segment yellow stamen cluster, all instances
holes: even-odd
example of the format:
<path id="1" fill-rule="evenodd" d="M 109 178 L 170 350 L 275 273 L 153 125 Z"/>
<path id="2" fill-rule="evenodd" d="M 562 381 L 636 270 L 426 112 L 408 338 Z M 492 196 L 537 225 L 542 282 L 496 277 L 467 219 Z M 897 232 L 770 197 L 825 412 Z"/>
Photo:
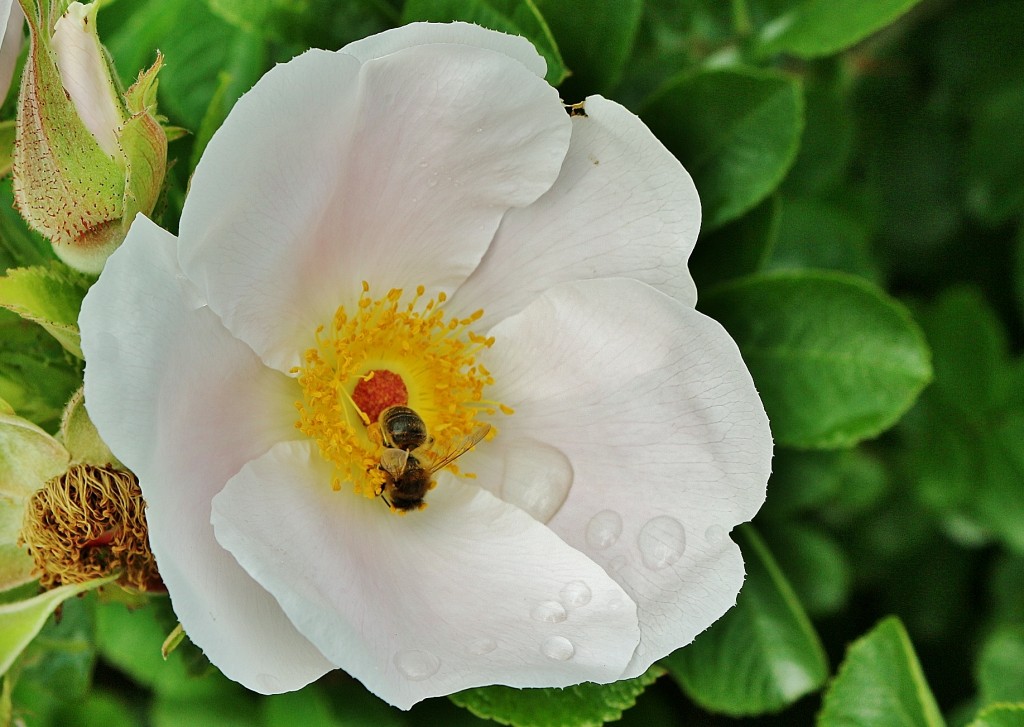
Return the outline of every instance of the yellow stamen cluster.
<path id="1" fill-rule="evenodd" d="M 322 456 L 335 467 L 333 489 L 340 490 L 343 483 L 352 483 L 357 493 L 371 498 L 380 494 L 384 476 L 378 468 L 382 444 L 375 425 L 352 398 L 357 383 L 371 380 L 376 370 L 396 373 L 406 385 L 408 400 L 393 403 L 408 405 L 422 417 L 432 437 L 441 442 L 451 442 L 467 435 L 478 425 L 478 413 L 512 412 L 509 408 L 484 399 L 484 388 L 494 382 L 490 373 L 477 359 L 479 352 L 495 342 L 468 329 L 483 315 L 482 309 L 465 318 L 445 317 L 441 307 L 447 298 L 443 292 L 426 301 L 422 285 L 410 302 L 403 303 L 403 290 L 394 288 L 381 298 L 370 298 L 368 284 L 364 282 L 357 306 L 351 311 L 340 305 L 329 326 L 320 326 L 316 332 L 316 345 L 305 352 L 302 365 L 293 369 L 304 395 L 296 404 L 300 416 L 296 427 L 316 442 Z"/>
<path id="2" fill-rule="evenodd" d="M 144 503 L 136 478 L 126 471 L 88 465 L 73 465 L 63 474 L 50 480 L 31 497 L 25 511 L 19 544 L 27 547 L 35 562 L 35 572 L 44 588 L 89 581 L 120 571 L 119 584 L 140 590 L 164 590 L 148 542 L 148 532 L 144 515 Z"/>

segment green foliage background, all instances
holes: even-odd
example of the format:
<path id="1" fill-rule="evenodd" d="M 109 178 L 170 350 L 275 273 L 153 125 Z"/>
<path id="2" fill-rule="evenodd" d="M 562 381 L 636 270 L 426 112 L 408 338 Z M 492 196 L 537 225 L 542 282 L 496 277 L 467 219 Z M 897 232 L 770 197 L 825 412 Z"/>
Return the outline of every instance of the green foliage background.
<path id="1" fill-rule="evenodd" d="M 739 343 L 767 407 L 778 448 L 767 503 L 753 524 L 737 531 L 750 573 L 736 607 L 697 640 L 636 681 L 563 690 L 480 689 L 425 703 L 404 714 L 386 706 L 341 672 L 298 693 L 261 698 L 222 678 L 188 643 L 162 662 L 158 647 L 175 623 L 164 598 L 133 607 L 93 595 L 69 601 L 3 680 L 0 719 L 28 725 L 392 725 L 443 724 L 595 725 L 622 717 L 625 725 L 754 725 L 1024 725 L 1024 154 L 1024 3 L 1013 0 L 634 0 L 117 0 L 101 9 L 98 29 L 124 82 L 163 51 L 159 110 L 192 134 L 170 144 L 172 165 L 161 224 L 175 231 L 190 171 L 233 104 L 268 68 L 310 47 L 330 48 L 408 21 L 462 19 L 530 37 L 549 62 L 548 78 L 570 104 L 598 92 L 636 111 L 694 176 L 704 207 L 704 226 L 691 265 L 702 297 L 697 307 L 723 322 Z M 0 291 L 0 396 L 20 414 L 53 431 L 64 403 L 81 378 L 81 362 L 38 324 L 20 283 L 4 278 Z M 0 182 L 0 260 L 5 268 L 56 265 L 45 243 L 29 232 L 11 207 L 10 180 Z M 57 277 L 64 294 L 84 286 L 79 279 Z M 14 117 L 10 99 L 0 117 Z M 0 594 L 3 603 L 28 594 Z"/>

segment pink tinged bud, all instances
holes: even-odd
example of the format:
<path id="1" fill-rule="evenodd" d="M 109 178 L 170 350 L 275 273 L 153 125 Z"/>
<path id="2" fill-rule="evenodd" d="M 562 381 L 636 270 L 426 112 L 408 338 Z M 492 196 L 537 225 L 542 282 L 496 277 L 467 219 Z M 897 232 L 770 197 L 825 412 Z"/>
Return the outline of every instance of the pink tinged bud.
<path id="1" fill-rule="evenodd" d="M 17 207 L 30 226 L 51 241 L 58 256 L 72 267 L 90 273 L 100 273 L 108 255 L 120 244 L 137 213 L 149 214 L 157 200 L 166 169 L 166 136 L 155 115 L 156 75 L 162 62 L 159 57 L 123 97 L 119 94 L 96 30 L 96 6 L 72 3 L 63 17 L 52 23 L 49 0 L 22 0 L 30 30 L 30 53 L 24 69 L 19 100 L 14 155 L 14 190 Z"/>
<path id="2" fill-rule="evenodd" d="M 87 6 L 75 1 L 55 24 L 51 42 L 62 84 L 75 106 L 82 121 L 104 151 L 111 157 L 118 153 L 117 136 L 125 115 L 109 71 L 105 55 L 95 31 L 97 4 Z"/>

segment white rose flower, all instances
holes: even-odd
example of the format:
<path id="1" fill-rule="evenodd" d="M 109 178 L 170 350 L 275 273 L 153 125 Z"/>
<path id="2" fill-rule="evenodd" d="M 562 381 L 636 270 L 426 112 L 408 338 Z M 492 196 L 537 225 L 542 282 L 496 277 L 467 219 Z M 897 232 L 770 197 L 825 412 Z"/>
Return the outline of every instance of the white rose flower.
<path id="1" fill-rule="evenodd" d="M 738 350 L 721 326 L 694 310 L 696 291 L 686 266 L 699 226 L 699 200 L 688 174 L 631 112 L 598 96 L 585 99 L 585 115 L 570 115 L 544 77 L 545 63 L 527 41 L 470 25 L 413 24 L 368 38 L 335 52 L 311 51 L 270 71 L 237 105 L 210 143 L 192 181 L 177 238 L 140 216 L 85 300 L 80 318 L 88 411 L 116 456 L 137 474 L 146 500 L 152 550 L 186 633 L 226 675 L 261 693 L 296 690 L 331 669 L 343 668 L 390 704 L 406 709 L 421 699 L 482 685 L 557 686 L 632 678 L 706 628 L 733 605 L 744 576 L 741 554 L 727 533 L 754 515 L 764 499 L 772 448 L 767 418 Z M 378 412 L 405 403 L 421 416 L 434 443 L 402 455 L 422 464 L 489 424 L 488 436 L 452 465 L 437 472 L 424 509 L 388 507 Z"/>

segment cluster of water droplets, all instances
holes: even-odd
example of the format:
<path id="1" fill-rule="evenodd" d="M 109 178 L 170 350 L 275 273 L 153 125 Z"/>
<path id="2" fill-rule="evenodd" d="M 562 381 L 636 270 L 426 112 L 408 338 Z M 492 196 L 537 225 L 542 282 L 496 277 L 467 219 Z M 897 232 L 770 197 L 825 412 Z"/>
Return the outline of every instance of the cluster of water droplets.
<path id="1" fill-rule="evenodd" d="M 672 516 L 662 515 L 648 520 L 640 529 L 636 538 L 636 546 L 644 567 L 657 571 L 668 567 L 679 561 L 686 548 L 686 533 L 682 524 Z M 585 582 L 577 580 L 565 584 L 555 599 L 539 601 L 529 612 L 533 620 L 546 624 L 558 624 L 567 620 L 573 610 L 590 604 L 593 592 Z M 588 546 L 597 551 L 609 549 L 620 540 L 624 527 L 621 515 L 613 510 L 604 510 L 595 514 L 588 522 L 585 531 L 585 539 Z M 431 653 L 420 650 L 404 650 L 395 655 L 395 663 L 400 673 L 410 680 L 422 680 L 433 676 L 440 667 L 440 660 Z M 576 648 L 572 641 L 562 635 L 553 635 L 545 638 L 540 646 L 541 654 L 555 661 L 568 661 L 574 657 Z M 474 655 L 482 656 L 494 651 L 500 646 L 494 638 L 480 637 L 469 642 L 468 649 Z M 726 539 L 727 531 L 719 525 L 712 525 L 705 531 L 705 540 L 713 545 Z M 628 562 L 626 555 L 618 555 L 608 561 L 607 570 L 614 572 L 623 568 Z"/>
<path id="2" fill-rule="evenodd" d="M 637 536 L 636 544 L 644 566 L 652 570 L 660 570 L 672 565 L 681 559 L 686 547 L 686 534 L 683 525 L 676 519 L 670 516 L 664 515 L 652 518 L 642 526 Z M 586 525 L 585 538 L 588 546 L 596 550 L 605 550 L 618 542 L 623 532 L 623 521 L 620 514 L 611 510 L 604 510 L 595 514 Z M 627 558 L 620 554 L 608 562 L 609 571 L 617 571 L 626 566 Z"/>

